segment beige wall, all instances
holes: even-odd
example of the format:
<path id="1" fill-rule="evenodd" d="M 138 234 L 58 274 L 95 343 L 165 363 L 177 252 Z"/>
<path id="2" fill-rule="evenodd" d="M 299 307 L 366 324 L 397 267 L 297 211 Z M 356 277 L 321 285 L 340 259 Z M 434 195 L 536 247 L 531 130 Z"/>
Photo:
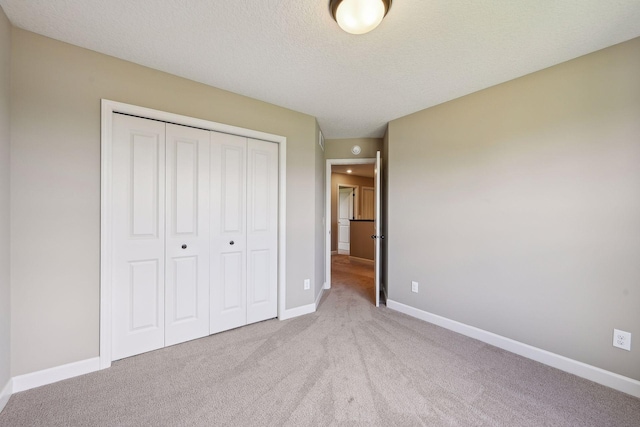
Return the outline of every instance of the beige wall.
<path id="1" fill-rule="evenodd" d="M 389 129 L 388 298 L 640 381 L 640 346 L 632 344 L 631 353 L 611 347 L 613 327 L 640 334 L 640 127 L 640 38 L 633 40 L 390 122 Z M 420 282 L 420 294 L 411 293 L 411 280 Z"/>
<path id="2" fill-rule="evenodd" d="M 10 197 L 10 163 L 9 159 L 10 137 L 9 117 L 10 113 L 10 79 L 11 25 L 0 7 L 0 393 L 10 379 L 10 267 L 9 215 L 10 209 L 9 205 Z"/>
<path id="3" fill-rule="evenodd" d="M 18 375 L 97 356 L 99 332 L 100 134 L 100 99 L 104 98 L 280 135 L 287 137 L 287 272 L 287 309 L 313 303 L 313 291 L 303 291 L 303 281 L 316 275 L 316 221 L 323 211 L 317 206 L 317 125 L 314 117 L 292 111 L 46 38 L 13 27 L 12 40 L 12 146 L 11 194 L 12 294 L 12 375 Z"/>
<path id="4" fill-rule="evenodd" d="M 378 138 L 352 138 L 350 139 L 325 139 L 325 155 L 326 159 L 339 159 L 362 158 L 376 158 L 376 152 L 382 149 L 382 139 Z M 362 151 L 359 155 L 355 155 L 351 152 L 351 148 L 355 145 L 359 145 Z"/>
<path id="5" fill-rule="evenodd" d="M 361 187 L 374 187 L 374 182 L 372 178 L 363 177 L 337 173 L 332 173 L 331 178 L 331 251 L 337 251 L 337 242 L 338 206 L 338 184 L 343 184 Z M 362 203 L 361 190 L 359 190 L 357 197 L 357 207 L 356 212 L 361 213 L 362 211 Z"/>

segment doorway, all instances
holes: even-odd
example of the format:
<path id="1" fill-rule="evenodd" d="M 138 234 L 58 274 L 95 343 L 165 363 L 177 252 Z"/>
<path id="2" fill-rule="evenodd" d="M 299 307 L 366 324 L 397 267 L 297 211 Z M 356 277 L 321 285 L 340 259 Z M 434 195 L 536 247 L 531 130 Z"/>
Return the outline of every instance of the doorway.
<path id="1" fill-rule="evenodd" d="M 376 235 L 376 223 L 375 194 L 377 173 L 376 158 L 364 159 L 328 159 L 326 173 L 326 241 L 326 280 L 325 289 L 330 289 L 332 280 L 342 280 L 353 271 L 353 277 L 360 276 L 365 272 L 364 276 L 357 278 L 372 281 L 367 291 L 368 299 L 377 306 L 379 299 L 375 290 L 376 262 L 377 257 L 375 253 L 376 239 L 371 238 Z"/>

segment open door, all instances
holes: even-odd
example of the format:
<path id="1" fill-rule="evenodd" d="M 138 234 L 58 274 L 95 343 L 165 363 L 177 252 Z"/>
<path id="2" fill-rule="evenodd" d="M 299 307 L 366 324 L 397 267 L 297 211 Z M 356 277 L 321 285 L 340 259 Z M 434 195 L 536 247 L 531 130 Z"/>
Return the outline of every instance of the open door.
<path id="1" fill-rule="evenodd" d="M 381 163 L 380 150 L 376 154 L 376 160 L 374 174 L 374 206 L 375 210 L 374 221 L 374 233 L 372 237 L 375 241 L 374 258 L 375 272 L 374 270 L 375 284 L 375 301 L 376 307 L 379 307 L 381 271 L 381 240 L 385 238 L 381 233 L 381 225 L 382 221 L 381 214 Z"/>

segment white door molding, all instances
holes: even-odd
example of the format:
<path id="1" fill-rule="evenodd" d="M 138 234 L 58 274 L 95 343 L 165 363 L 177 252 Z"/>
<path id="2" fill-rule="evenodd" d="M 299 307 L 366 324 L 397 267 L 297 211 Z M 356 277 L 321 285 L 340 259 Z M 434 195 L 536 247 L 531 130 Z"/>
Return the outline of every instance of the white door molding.
<path id="1" fill-rule="evenodd" d="M 102 99 L 101 104 L 101 207 L 100 304 L 100 346 L 99 351 L 100 369 L 111 367 L 112 353 L 112 285 L 111 270 L 112 264 L 111 253 L 112 243 L 110 231 L 108 227 L 112 219 L 111 169 L 112 165 L 113 113 L 119 113 L 147 118 L 187 126 L 272 142 L 279 144 L 279 154 L 278 247 L 278 317 L 282 318 L 285 313 L 286 287 L 286 137 L 195 118 L 113 101 Z"/>
<path id="2" fill-rule="evenodd" d="M 325 272 L 326 282 L 324 288 L 329 290 L 331 286 L 331 225 L 332 221 L 331 202 L 331 179 L 332 165 L 344 165 L 367 164 L 375 164 L 376 158 L 368 158 L 352 159 L 326 159 L 325 202 L 325 218 L 327 219 L 325 222 Z"/>

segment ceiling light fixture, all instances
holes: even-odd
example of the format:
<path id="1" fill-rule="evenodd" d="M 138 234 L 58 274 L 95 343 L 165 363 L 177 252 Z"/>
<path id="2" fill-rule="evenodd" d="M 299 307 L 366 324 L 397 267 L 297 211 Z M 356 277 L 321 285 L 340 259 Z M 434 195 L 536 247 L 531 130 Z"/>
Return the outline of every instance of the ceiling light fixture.
<path id="1" fill-rule="evenodd" d="M 345 31 L 352 34 L 363 34 L 373 30 L 379 25 L 388 12 L 391 6 L 392 0 L 330 0 L 329 6 L 333 17 L 341 28 Z"/>

